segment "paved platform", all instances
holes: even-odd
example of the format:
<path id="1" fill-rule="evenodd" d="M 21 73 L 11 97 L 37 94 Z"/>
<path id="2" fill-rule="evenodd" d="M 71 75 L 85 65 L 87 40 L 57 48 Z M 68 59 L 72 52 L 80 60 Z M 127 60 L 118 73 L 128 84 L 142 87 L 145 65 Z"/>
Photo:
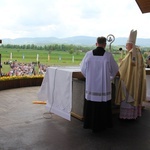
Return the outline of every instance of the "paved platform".
<path id="1" fill-rule="evenodd" d="M 91 130 L 84 129 L 82 128 L 83 122 L 77 119 L 72 117 L 72 121 L 68 121 L 56 115 L 52 114 L 53 115 L 47 114 L 47 110 L 45 109 L 45 105 L 41 104 L 33 104 L 32 101 L 37 100 L 37 93 L 40 87 L 29 87 L 25 88 L 20 88 L 8 90 L 0 91 L 0 150 L 150 150 L 150 107 L 149 103 L 145 103 L 145 109 L 143 110 L 142 117 L 134 121 L 120 121 L 118 118 L 118 114 L 113 115 L 114 128 L 105 130 L 98 134 L 94 134 Z"/>

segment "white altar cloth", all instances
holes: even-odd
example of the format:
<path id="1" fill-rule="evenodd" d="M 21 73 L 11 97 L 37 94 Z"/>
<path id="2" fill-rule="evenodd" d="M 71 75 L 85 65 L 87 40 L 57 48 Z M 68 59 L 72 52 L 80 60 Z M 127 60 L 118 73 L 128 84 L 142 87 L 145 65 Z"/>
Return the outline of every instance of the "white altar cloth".
<path id="1" fill-rule="evenodd" d="M 42 84 L 38 93 L 38 99 L 42 100 L 47 102 L 46 107 L 47 108 L 49 112 L 51 112 L 68 120 L 71 120 L 72 99 L 72 73 L 75 72 L 80 72 L 80 68 L 78 67 L 48 67 L 45 74 Z"/>

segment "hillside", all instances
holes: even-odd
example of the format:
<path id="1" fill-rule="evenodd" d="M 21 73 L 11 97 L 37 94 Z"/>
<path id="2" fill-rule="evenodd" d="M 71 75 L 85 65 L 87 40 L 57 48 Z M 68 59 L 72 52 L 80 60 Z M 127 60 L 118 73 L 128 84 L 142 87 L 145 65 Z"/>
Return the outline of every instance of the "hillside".
<path id="1" fill-rule="evenodd" d="M 56 44 L 68 44 L 79 45 L 90 46 L 95 45 L 96 39 L 96 37 L 82 36 L 75 36 L 73 37 L 62 38 L 50 37 L 46 37 L 30 38 L 24 38 L 8 39 L 2 39 L 2 44 L 8 44 L 17 45 L 32 44 L 39 45 Z M 136 44 L 139 46 L 146 47 L 150 47 L 150 38 L 146 39 L 142 38 L 138 38 Z M 113 45 L 125 45 L 125 44 L 127 40 L 127 38 L 120 37 L 115 39 L 114 43 L 111 44 Z"/>

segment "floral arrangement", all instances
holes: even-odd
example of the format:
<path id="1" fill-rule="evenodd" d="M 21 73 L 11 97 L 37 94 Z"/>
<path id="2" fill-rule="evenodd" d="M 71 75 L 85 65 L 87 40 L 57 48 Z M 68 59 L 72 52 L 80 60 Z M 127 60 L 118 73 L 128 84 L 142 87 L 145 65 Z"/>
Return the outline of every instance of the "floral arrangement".
<path id="1" fill-rule="evenodd" d="M 12 80 L 25 79 L 33 79 L 37 78 L 35 79 L 39 78 L 43 78 L 45 76 L 43 75 L 34 75 L 30 76 L 4 76 L 0 77 L 0 81 L 5 81 Z"/>

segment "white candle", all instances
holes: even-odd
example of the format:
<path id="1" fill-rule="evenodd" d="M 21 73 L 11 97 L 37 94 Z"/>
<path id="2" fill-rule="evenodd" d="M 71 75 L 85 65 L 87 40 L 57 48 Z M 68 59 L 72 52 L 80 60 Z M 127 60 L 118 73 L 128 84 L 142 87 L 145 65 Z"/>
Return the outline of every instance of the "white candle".
<path id="1" fill-rule="evenodd" d="M 12 59 L 12 53 L 10 53 L 10 59 Z"/>
<path id="2" fill-rule="evenodd" d="M 38 63 L 39 55 L 39 54 L 37 54 L 37 61 Z"/>
<path id="3" fill-rule="evenodd" d="M 74 56 L 72 56 L 72 62 L 74 62 Z"/>

